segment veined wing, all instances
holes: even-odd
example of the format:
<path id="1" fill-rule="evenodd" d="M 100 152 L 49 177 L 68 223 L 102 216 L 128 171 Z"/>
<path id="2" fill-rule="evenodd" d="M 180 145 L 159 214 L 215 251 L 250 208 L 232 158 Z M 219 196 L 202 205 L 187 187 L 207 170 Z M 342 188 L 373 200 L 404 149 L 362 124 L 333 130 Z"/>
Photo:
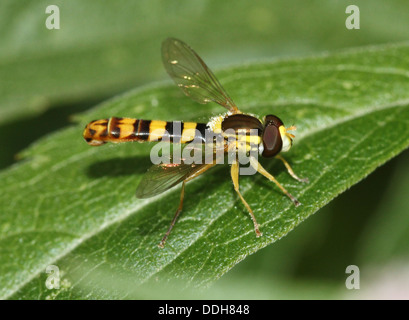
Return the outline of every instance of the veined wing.
<path id="1" fill-rule="evenodd" d="M 221 105 L 234 113 L 238 113 L 238 108 L 226 92 L 212 72 L 195 51 L 182 41 L 174 38 L 167 38 L 162 44 L 162 57 L 164 65 L 168 73 L 185 94 L 198 102 L 204 104 L 212 101 Z"/>
<path id="2" fill-rule="evenodd" d="M 180 164 L 161 164 L 153 165 L 147 172 L 143 177 L 137 189 L 136 194 L 136 198 L 149 198 L 164 192 L 169 189 L 183 181 L 207 164 L 186 164 L 182 163 Z"/>
<path id="3" fill-rule="evenodd" d="M 224 146 L 210 145 L 207 147 L 203 144 L 190 143 L 183 148 L 183 152 L 181 153 L 182 159 L 173 158 L 173 153 L 166 153 L 163 157 L 167 163 L 162 163 L 152 166 L 143 177 L 137 189 L 136 194 L 137 198 L 147 198 L 152 197 L 166 191 L 186 179 L 200 173 L 201 169 L 208 170 L 205 168 L 210 163 L 216 164 L 219 156 L 225 157 Z M 186 161 L 187 157 L 189 157 L 190 162 Z M 177 159 L 179 163 L 174 163 Z"/>

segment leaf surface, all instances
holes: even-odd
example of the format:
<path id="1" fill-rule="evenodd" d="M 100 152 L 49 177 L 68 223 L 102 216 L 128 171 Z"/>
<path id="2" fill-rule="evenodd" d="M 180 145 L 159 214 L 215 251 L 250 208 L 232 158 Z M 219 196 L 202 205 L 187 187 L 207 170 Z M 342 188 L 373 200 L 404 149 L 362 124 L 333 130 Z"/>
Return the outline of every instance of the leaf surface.
<path id="1" fill-rule="evenodd" d="M 82 130 L 87 121 L 112 116 L 126 116 L 147 119 L 195 121 L 206 121 L 211 116 L 225 111 L 218 105 L 200 106 L 182 95 L 176 87 L 170 84 L 144 87 L 114 98 L 78 117 L 79 123 L 40 140 L 23 153 L 25 160 L 0 173 L 0 206 L 2 210 L 0 217 L 0 297 L 54 299 L 77 298 L 127 298 L 134 289 L 153 282 L 174 279 L 183 284 L 201 286 L 210 284 L 247 256 L 283 237 L 300 223 L 341 193 L 409 146 L 409 45 L 401 44 L 365 48 L 301 59 L 282 60 L 239 66 L 214 72 L 242 111 L 258 115 L 277 114 L 287 126 L 294 124 L 298 127 L 294 147 L 285 156 L 297 174 L 310 180 L 308 186 L 293 180 L 277 160 L 262 160 L 262 164 L 293 194 L 303 203 L 297 209 L 274 185 L 260 176 L 240 177 L 241 191 L 257 217 L 263 236 L 256 239 L 251 220 L 234 191 L 227 166 L 220 166 L 187 184 L 184 210 L 164 249 L 156 247 L 169 224 L 178 204 L 180 188 L 176 188 L 154 198 L 139 200 L 134 197 L 135 189 L 142 176 L 150 166 L 149 153 L 152 145 L 135 143 L 90 147 L 82 140 Z M 49 291 L 45 285 L 47 265 L 57 265 L 60 270 L 62 289 Z M 122 279 L 129 287 L 115 288 L 116 279 Z"/>

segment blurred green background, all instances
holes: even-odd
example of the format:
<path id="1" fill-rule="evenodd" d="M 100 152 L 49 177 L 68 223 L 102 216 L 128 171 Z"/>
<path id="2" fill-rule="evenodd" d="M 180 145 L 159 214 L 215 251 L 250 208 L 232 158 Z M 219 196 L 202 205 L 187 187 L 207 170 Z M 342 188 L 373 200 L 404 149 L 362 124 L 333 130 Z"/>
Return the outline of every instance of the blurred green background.
<path id="1" fill-rule="evenodd" d="M 70 117 L 93 106 L 104 99 L 138 86 L 168 79 L 161 62 L 160 47 L 162 40 L 170 36 L 184 40 L 199 52 L 214 71 L 228 65 L 273 58 L 306 56 L 353 47 L 405 41 L 409 40 L 409 4 L 406 0 L 318 1 L 293 0 L 285 1 L 125 1 L 77 0 L 63 1 L 1 0 L 0 6 L 0 170 L 5 170 L 16 162 L 16 154 L 34 141 L 54 131 L 71 125 Z M 247 258 L 215 284 L 211 290 L 220 298 L 409 298 L 409 228 L 407 191 L 409 186 L 408 150 L 336 199 L 280 241 Z M 345 286 L 345 267 L 357 264 L 361 271 L 361 290 L 347 290 Z M 60 8 L 60 30 L 49 30 L 45 27 L 46 7 L 52 3 Z M 352 3 L 360 8 L 360 30 L 349 30 L 345 27 L 346 7 Z"/>

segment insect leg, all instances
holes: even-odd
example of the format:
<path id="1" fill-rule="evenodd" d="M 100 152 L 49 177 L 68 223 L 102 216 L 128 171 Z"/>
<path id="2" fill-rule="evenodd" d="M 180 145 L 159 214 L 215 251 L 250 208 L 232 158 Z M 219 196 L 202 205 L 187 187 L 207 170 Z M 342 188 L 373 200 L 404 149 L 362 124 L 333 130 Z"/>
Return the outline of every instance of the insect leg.
<path id="1" fill-rule="evenodd" d="M 300 182 L 307 183 L 309 183 L 309 179 L 307 178 L 301 178 L 296 175 L 289 164 L 281 155 L 276 155 L 278 156 L 274 156 L 278 159 L 281 160 L 287 169 L 288 173 L 296 180 Z"/>
<path id="2" fill-rule="evenodd" d="M 182 188 L 181 193 L 179 206 L 175 214 L 167 231 L 163 237 L 161 241 L 158 245 L 160 248 L 164 248 L 164 246 L 168 237 L 172 230 L 180 213 L 182 212 L 184 196 L 185 184 L 186 179 L 182 184 Z"/>
<path id="3" fill-rule="evenodd" d="M 258 161 L 258 160 L 253 157 L 250 157 L 250 163 L 252 167 L 264 176 L 271 181 L 272 181 L 281 189 L 283 193 L 289 197 L 296 207 L 300 205 L 301 203 L 284 188 L 271 174 L 264 169 Z"/>
<path id="4" fill-rule="evenodd" d="M 262 234 L 259 229 L 259 226 L 252 210 L 241 194 L 239 190 L 239 166 L 237 162 L 234 162 L 231 166 L 231 175 L 235 191 L 236 191 L 246 208 L 249 212 L 253 222 L 256 235 L 256 237 L 260 237 Z"/>
<path id="5" fill-rule="evenodd" d="M 168 230 L 167 231 L 158 245 L 160 248 L 164 248 L 166 241 L 174 226 L 183 208 L 183 202 L 184 198 L 185 186 L 186 182 L 187 182 L 197 177 L 215 165 L 216 164 L 209 164 L 202 166 L 196 171 L 195 171 L 183 181 L 181 193 L 179 206 L 172 220 Z"/>

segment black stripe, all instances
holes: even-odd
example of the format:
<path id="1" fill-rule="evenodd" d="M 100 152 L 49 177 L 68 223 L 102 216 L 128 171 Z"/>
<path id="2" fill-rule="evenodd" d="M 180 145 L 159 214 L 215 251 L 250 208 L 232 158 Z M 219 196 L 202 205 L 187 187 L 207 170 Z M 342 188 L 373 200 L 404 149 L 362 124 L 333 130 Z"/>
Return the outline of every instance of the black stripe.
<path id="1" fill-rule="evenodd" d="M 108 123 L 110 123 L 110 128 L 108 129 L 110 133 L 111 136 L 115 138 L 119 138 L 120 136 L 121 130 L 119 126 L 118 128 L 118 123 L 120 119 L 121 118 L 118 118 L 112 117 Z"/>
<path id="2" fill-rule="evenodd" d="M 133 124 L 133 130 L 132 134 L 131 134 L 127 137 L 130 139 L 137 137 L 138 135 L 140 120 L 135 119 L 134 123 Z"/>
<path id="3" fill-rule="evenodd" d="M 174 142 L 173 123 L 174 122 L 170 121 L 168 123 L 167 121 L 165 128 L 166 132 L 163 137 L 162 139 L 169 139 L 170 142 Z"/>
<path id="4" fill-rule="evenodd" d="M 196 139 L 201 139 L 204 143 L 205 141 L 205 137 L 207 126 L 205 123 L 197 123 L 196 130 Z"/>
<path id="5" fill-rule="evenodd" d="M 166 130 L 169 134 L 169 138 L 170 142 L 176 143 L 180 143 L 184 126 L 184 123 L 179 121 L 175 121 L 171 122 L 168 122 L 166 126 Z"/>
<path id="6" fill-rule="evenodd" d="M 138 132 L 137 135 L 140 140 L 144 140 L 144 141 L 148 140 L 149 136 L 151 120 L 139 120 L 138 128 Z"/>

